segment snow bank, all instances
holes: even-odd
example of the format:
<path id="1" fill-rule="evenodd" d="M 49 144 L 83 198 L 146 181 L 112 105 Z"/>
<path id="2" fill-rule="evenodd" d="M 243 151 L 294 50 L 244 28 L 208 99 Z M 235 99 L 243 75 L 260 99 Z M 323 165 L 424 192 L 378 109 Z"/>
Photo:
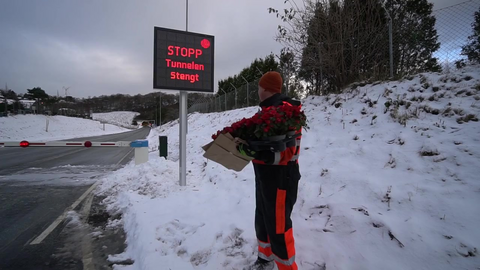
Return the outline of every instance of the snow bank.
<path id="1" fill-rule="evenodd" d="M 60 140 L 73 138 L 111 134 L 124 132 L 130 130 L 109 124 L 105 124 L 105 132 L 103 129 L 103 125 L 97 121 L 86 119 L 62 116 L 27 115 L 15 115 L 17 116 L 5 117 L 0 118 L 0 141 L 9 141 L 32 140 L 39 141 Z M 48 120 L 48 132 L 46 126 Z"/>
<path id="2" fill-rule="evenodd" d="M 399 269 L 474 269 L 479 266 L 480 220 L 478 209 L 480 194 L 480 124 L 477 119 L 480 114 L 480 67 L 470 67 L 458 72 L 449 74 L 422 74 L 407 80 L 358 86 L 341 96 L 311 97 L 303 101 L 311 129 L 303 135 L 300 163 L 302 178 L 299 185 L 298 198 L 292 216 L 299 269 Z M 254 188 L 253 169 L 250 165 L 238 174 L 203 158 L 201 146 L 209 142 L 211 134 L 226 125 L 257 112 L 256 107 L 227 112 L 190 115 L 187 142 L 187 187 L 178 186 L 178 123 L 172 122 L 153 130 L 149 138 L 151 149 L 150 162 L 137 166 L 132 164 L 104 179 L 98 193 L 108 195 L 109 211 L 123 213 L 121 222 L 127 233 L 127 250 L 118 257 L 134 259 L 135 264 L 125 267 L 116 265 L 114 269 L 241 269 L 256 259 L 256 241 L 254 229 Z M 158 134 L 169 136 L 169 156 L 167 160 L 157 157 Z"/>
<path id="3" fill-rule="evenodd" d="M 129 128 L 135 128 L 138 126 L 133 126 L 132 123 L 133 119 L 137 116 L 141 114 L 137 112 L 123 111 L 115 111 L 117 112 L 101 113 L 93 113 L 92 115 L 92 119 L 104 122 L 122 127 Z"/>

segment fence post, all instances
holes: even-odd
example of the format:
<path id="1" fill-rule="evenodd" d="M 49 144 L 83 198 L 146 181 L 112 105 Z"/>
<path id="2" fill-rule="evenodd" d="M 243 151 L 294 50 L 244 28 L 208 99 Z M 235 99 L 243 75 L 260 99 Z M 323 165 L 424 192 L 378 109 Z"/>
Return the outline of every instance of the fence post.
<path id="1" fill-rule="evenodd" d="M 247 107 L 249 107 L 249 82 L 242 76 L 241 75 L 242 79 L 246 82 L 246 88 L 247 86 L 246 91 Z"/>
<path id="2" fill-rule="evenodd" d="M 235 109 L 239 108 L 237 106 L 237 88 L 231 83 L 230 82 L 231 86 L 235 89 Z"/>
<path id="3" fill-rule="evenodd" d="M 389 58 L 390 64 L 390 79 L 393 79 L 393 36 L 392 31 L 393 33 L 392 19 L 387 9 L 382 5 L 385 11 L 389 21 L 389 52 L 390 60 Z"/>
<path id="4" fill-rule="evenodd" d="M 257 70 L 260 74 L 260 76 L 263 76 L 263 72 L 257 67 L 256 68 Z"/>
<path id="5" fill-rule="evenodd" d="M 225 112 L 227 109 L 227 94 L 223 89 L 219 88 L 224 94 L 225 98 Z M 220 106 L 220 110 L 221 112 L 221 108 Z"/>
<path id="6" fill-rule="evenodd" d="M 321 51 L 321 47 L 323 46 L 323 42 L 318 42 L 318 51 L 320 66 L 320 85 L 319 94 L 322 94 L 323 92 L 323 61 Z M 288 95 L 288 90 L 287 93 Z"/>
<path id="7" fill-rule="evenodd" d="M 392 20 L 390 16 L 389 19 L 389 42 L 390 60 L 390 76 L 392 80 L 394 75 L 393 64 L 393 36 L 392 38 L 393 33 Z"/>

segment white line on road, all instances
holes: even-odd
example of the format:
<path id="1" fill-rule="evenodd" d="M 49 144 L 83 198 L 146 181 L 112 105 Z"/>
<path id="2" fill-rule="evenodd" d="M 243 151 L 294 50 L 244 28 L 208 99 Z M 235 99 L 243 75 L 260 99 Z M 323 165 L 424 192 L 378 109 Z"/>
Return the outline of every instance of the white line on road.
<path id="1" fill-rule="evenodd" d="M 96 188 L 99 184 L 98 180 L 96 183 L 95 183 L 84 193 L 69 207 L 44 231 L 36 238 L 29 244 L 31 245 L 35 245 L 40 243 L 58 226 L 67 215 L 68 212 L 74 209 L 84 200 L 86 196 Z"/>
<path id="2" fill-rule="evenodd" d="M 86 234 L 82 239 L 81 247 L 82 249 L 82 256 L 83 270 L 95 270 L 94 267 L 92 249 L 92 240 L 90 235 Z M 83 219 L 85 223 L 87 223 L 94 195 L 92 192 L 85 201 L 80 212 Z"/>
<path id="3" fill-rule="evenodd" d="M 94 195 L 91 193 L 85 201 L 85 202 L 82 207 L 80 213 L 82 217 L 82 220 L 83 218 L 85 222 L 86 221 L 88 220 L 88 216 L 90 211 L 93 200 Z"/>
<path id="4" fill-rule="evenodd" d="M 125 156 L 120 159 L 120 161 L 118 161 L 116 165 L 119 165 L 133 150 L 134 152 L 134 148 L 132 148 Z"/>

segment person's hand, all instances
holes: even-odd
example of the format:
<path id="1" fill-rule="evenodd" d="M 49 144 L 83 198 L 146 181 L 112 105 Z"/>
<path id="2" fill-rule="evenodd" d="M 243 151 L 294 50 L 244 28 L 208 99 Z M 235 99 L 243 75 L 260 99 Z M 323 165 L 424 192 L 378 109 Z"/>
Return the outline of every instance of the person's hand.
<path id="1" fill-rule="evenodd" d="M 249 145 L 248 144 L 245 140 L 244 140 L 237 137 L 235 139 L 234 137 L 234 142 L 235 142 L 237 146 L 241 144 Z"/>
<path id="2" fill-rule="evenodd" d="M 236 146 L 236 147 L 239 153 L 245 156 L 256 158 L 258 156 L 256 152 L 250 149 L 248 145 L 241 143 Z"/>

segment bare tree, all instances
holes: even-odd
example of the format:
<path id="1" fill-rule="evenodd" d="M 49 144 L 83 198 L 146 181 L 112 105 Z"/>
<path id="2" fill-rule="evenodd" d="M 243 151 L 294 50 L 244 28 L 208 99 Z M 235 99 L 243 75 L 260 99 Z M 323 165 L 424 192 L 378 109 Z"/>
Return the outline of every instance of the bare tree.
<path id="1" fill-rule="evenodd" d="M 273 8 L 269 10 L 282 20 L 284 24 L 280 26 L 277 36 L 277 40 L 290 49 L 301 63 L 300 76 L 309 83 L 311 94 L 324 94 L 332 92 L 337 92 L 346 85 L 355 81 L 376 78 L 388 73 L 388 35 L 383 7 L 378 0 L 367 0 L 363 1 L 353 0 L 338 1 L 334 0 L 323 0 L 317 1 L 303 0 L 301 6 L 293 0 L 286 0 L 291 5 L 290 9 L 285 9 L 283 14 Z"/>

